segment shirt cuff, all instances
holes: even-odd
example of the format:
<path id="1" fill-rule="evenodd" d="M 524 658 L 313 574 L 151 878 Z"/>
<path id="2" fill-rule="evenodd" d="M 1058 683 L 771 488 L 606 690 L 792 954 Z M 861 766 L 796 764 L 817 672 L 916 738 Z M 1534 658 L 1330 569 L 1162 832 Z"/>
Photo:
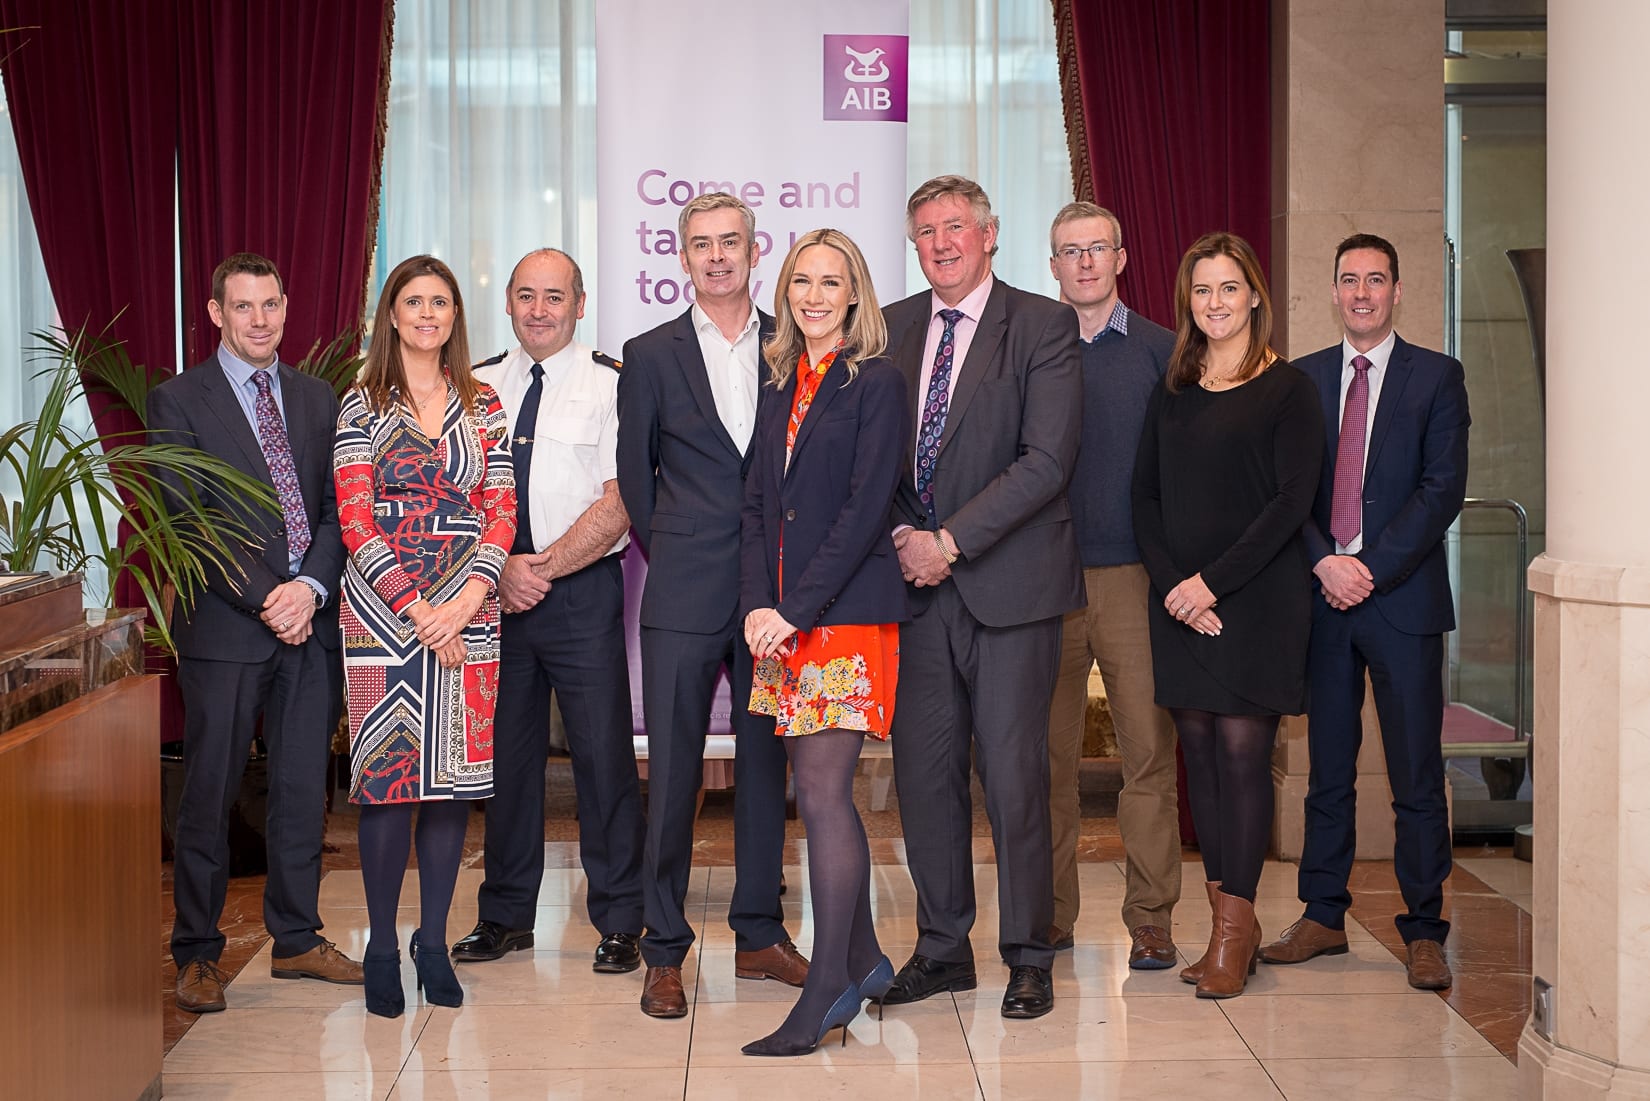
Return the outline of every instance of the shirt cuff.
<path id="1" fill-rule="evenodd" d="M 324 606 L 330 595 L 327 589 L 318 581 L 306 575 L 299 575 L 294 579 L 304 583 L 313 590 L 317 598 L 317 607 Z"/>

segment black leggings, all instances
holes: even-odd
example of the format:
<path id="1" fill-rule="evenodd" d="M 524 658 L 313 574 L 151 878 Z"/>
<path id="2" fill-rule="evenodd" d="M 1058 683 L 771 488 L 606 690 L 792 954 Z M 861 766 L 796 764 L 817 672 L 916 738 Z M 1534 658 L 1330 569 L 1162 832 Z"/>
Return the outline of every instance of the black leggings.
<path id="1" fill-rule="evenodd" d="M 1271 837 L 1275 800 L 1270 767 L 1279 716 L 1225 715 L 1193 709 L 1171 709 L 1186 763 L 1190 807 L 1207 879 L 1220 883 L 1223 893 L 1253 901 Z"/>
<path id="2" fill-rule="evenodd" d="M 396 921 L 401 889 L 411 847 L 416 836 L 420 890 L 420 944 L 446 950 L 446 920 L 452 900 L 471 804 L 467 800 L 432 800 L 427 802 L 362 805 L 358 831 L 363 879 L 371 931 L 367 955 L 382 959 L 398 952 Z M 417 812 L 416 832 L 413 827 L 415 808 Z"/>

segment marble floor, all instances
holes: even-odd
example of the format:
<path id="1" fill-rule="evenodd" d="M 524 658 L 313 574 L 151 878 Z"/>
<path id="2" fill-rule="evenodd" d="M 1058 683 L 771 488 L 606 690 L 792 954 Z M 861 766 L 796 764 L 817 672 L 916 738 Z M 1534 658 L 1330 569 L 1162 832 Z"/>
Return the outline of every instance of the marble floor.
<path id="1" fill-rule="evenodd" d="M 610 1098 L 863 1097 L 878 1092 L 922 1098 L 1074 1098 L 1503 1099 L 1516 1094 L 1513 1050 L 1527 1007 L 1529 869 L 1500 850 L 1463 848 L 1447 892 L 1456 987 L 1440 996 L 1407 987 L 1390 918 L 1398 904 L 1389 862 L 1357 864 L 1350 953 L 1293 967 L 1262 966 L 1242 998 L 1201 1002 L 1171 971 L 1131 972 L 1126 967 L 1128 937 L 1118 915 L 1124 880 L 1114 838 L 1084 838 L 1083 909 L 1072 949 L 1056 958 L 1056 1009 L 1036 1022 L 1005 1022 L 998 1011 L 1007 971 L 994 962 L 996 872 L 986 839 L 976 840 L 980 989 L 858 1017 L 843 1045 L 794 1060 L 752 1060 L 738 1048 L 778 1025 L 795 995 L 786 986 L 734 979 L 732 935 L 724 920 L 733 878 L 722 843 L 701 843 L 688 906 L 699 939 L 684 971 L 691 1009 L 687 1020 L 654 1021 L 637 1010 L 642 975 L 596 976 L 588 964 L 596 938 L 583 917 L 584 882 L 572 843 L 550 842 L 534 951 L 459 968 L 467 1003 L 459 1010 L 427 1006 L 413 992 L 411 965 L 404 968 L 409 1010 L 397 1021 L 367 1016 L 360 989 L 270 979 L 268 942 L 247 936 L 228 992 L 229 1012 L 169 1022 L 163 1084 L 166 1098 Z M 896 966 L 910 954 L 915 900 L 898 841 L 876 841 L 873 891 L 878 932 Z M 337 867 L 323 880 L 321 900 L 327 935 L 357 959 L 364 945 L 366 921 L 359 875 Z M 1256 908 L 1269 936 L 1299 916 L 1293 865 L 1269 863 Z M 1188 853 L 1185 902 L 1173 929 L 1183 955 L 1198 956 L 1209 932 L 1199 867 Z M 805 950 L 812 934 L 801 846 L 791 841 L 786 923 Z M 449 930 L 459 936 L 473 923 L 480 867 L 462 869 Z M 411 906 L 400 912 L 403 942 L 419 918 Z M 416 900 L 417 872 L 412 871 L 402 898 Z"/>

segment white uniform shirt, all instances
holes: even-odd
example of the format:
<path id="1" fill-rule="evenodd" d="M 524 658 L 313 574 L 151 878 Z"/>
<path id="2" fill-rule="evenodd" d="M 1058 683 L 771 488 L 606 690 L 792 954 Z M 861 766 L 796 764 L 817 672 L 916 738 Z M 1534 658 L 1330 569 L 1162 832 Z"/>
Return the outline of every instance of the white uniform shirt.
<path id="1" fill-rule="evenodd" d="M 617 407 L 618 372 L 593 360 L 591 348 L 575 341 L 543 363 L 544 378 L 536 425 L 527 433 L 516 423 L 521 405 L 531 381 L 532 360 L 518 345 L 499 362 L 477 368 L 475 378 L 496 390 L 510 423 L 511 439 L 530 434 L 534 441 L 528 493 L 530 519 L 536 551 L 542 551 L 564 535 L 578 518 L 603 495 L 604 483 L 616 478 Z M 623 550 L 629 541 L 628 531 L 616 541 L 609 553 Z"/>
<path id="2" fill-rule="evenodd" d="M 1382 342 L 1365 353 L 1360 353 L 1343 337 L 1343 362 L 1337 418 L 1337 425 L 1343 421 L 1348 390 L 1355 376 L 1352 360 L 1356 355 L 1363 354 L 1372 363 L 1367 372 L 1368 394 L 1363 456 L 1361 466 L 1367 476 L 1368 451 L 1385 372 L 1395 345 L 1395 331 L 1390 331 Z M 1359 534 L 1346 546 L 1336 543 L 1336 554 L 1356 554 L 1361 550 L 1363 543 L 1363 532 L 1360 524 Z"/>
<path id="3" fill-rule="evenodd" d="M 742 455 L 747 451 L 754 428 L 761 364 L 758 311 L 753 307 L 745 327 L 736 341 L 730 343 L 715 324 L 696 303 L 692 308 L 691 314 L 718 414 L 724 426 Z"/>

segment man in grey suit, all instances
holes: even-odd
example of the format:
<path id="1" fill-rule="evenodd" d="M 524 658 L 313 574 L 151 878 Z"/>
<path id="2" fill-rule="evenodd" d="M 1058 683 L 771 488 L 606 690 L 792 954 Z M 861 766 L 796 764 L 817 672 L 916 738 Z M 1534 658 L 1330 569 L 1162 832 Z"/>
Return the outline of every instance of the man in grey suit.
<path id="1" fill-rule="evenodd" d="M 898 1004 L 977 986 L 969 934 L 975 918 L 970 764 L 977 760 L 995 844 L 1000 912 L 999 952 L 1011 970 L 1001 1012 L 1009 1018 L 1037 1018 L 1052 1009 L 1050 925 L 1053 917 L 1047 728 L 1064 614 L 1085 604 L 1078 550 L 1066 494 L 1081 434 L 1082 390 L 1077 318 L 1071 307 L 1009 286 L 991 275 L 998 223 L 979 184 L 957 176 L 941 176 L 920 186 L 907 201 L 907 230 L 932 288 L 885 308 L 891 356 L 907 378 L 918 422 L 911 475 L 903 480 L 893 515 L 900 563 L 912 590 L 913 621 L 904 628 L 892 743 L 908 863 L 917 890 L 919 939 L 884 1002 Z"/>
<path id="2" fill-rule="evenodd" d="M 244 502 L 218 493 L 216 506 L 246 521 L 261 546 L 242 549 L 229 572 L 208 564 L 205 587 L 188 608 L 180 600 L 172 624 L 185 717 L 183 789 L 177 816 L 174 870 L 175 920 L 171 939 L 178 1008 L 197 1013 L 224 1010 L 224 978 L 216 965 L 226 941 L 218 926 L 225 900 L 228 872 L 228 813 L 238 793 L 258 717 L 268 753 L 267 880 L 264 895 L 264 921 L 274 940 L 270 972 L 275 978 L 311 978 L 352 985 L 362 984 L 362 968 L 321 937 L 318 906 L 328 749 L 340 712 L 342 686 L 337 592 L 345 557 L 336 510 L 331 458 L 339 403 L 329 384 L 277 361 L 287 303 L 275 265 L 255 253 L 236 253 L 217 266 L 208 313 L 223 335 L 216 356 L 158 386 L 148 399 L 148 427 L 152 441 L 196 447 L 271 485 L 281 499 L 281 515 L 248 508 Z"/>
<path id="3" fill-rule="evenodd" d="M 754 663 L 738 618 L 741 506 L 758 403 L 781 398 L 763 382 L 760 344 L 773 330 L 773 319 L 752 306 L 749 274 L 759 258 L 753 212 L 732 195 L 717 191 L 690 200 L 679 216 L 680 261 L 695 290 L 695 304 L 680 316 L 626 343 L 618 384 L 617 478 L 620 494 L 650 563 L 639 613 L 644 715 L 649 747 L 648 813 L 643 857 L 644 961 L 643 1013 L 671 1019 L 688 1013 L 680 969 L 695 936 L 684 914 L 704 745 L 717 678 L 725 667 L 732 690 L 731 722 L 735 735 L 735 883 L 728 919 L 735 934 L 735 976 L 802 986 L 809 967 L 784 930 L 780 900 L 787 754 L 771 719 L 747 710 Z"/>

